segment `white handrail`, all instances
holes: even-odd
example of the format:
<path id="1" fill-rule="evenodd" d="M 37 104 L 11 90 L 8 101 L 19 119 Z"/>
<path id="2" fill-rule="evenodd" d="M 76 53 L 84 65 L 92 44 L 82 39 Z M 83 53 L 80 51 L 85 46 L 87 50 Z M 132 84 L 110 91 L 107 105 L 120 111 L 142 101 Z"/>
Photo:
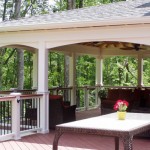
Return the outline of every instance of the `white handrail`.
<path id="1" fill-rule="evenodd" d="M 38 131 L 43 129 L 40 128 L 40 126 L 37 126 L 37 128 L 25 130 L 24 131 L 20 131 L 21 124 L 20 119 L 20 100 L 23 101 L 21 100 L 33 99 L 37 98 L 42 99 L 43 94 L 34 94 L 24 95 L 20 95 L 16 94 L 15 96 L 14 93 L 12 97 L 12 95 L 1 97 L 0 98 L 0 104 L 1 102 L 5 102 L 9 101 L 13 104 L 9 106 L 12 106 L 11 111 L 11 120 L 12 120 L 11 124 L 7 125 L 8 126 L 11 128 L 12 132 L 9 132 L 5 134 L 0 136 L 0 141 L 2 141 L 12 139 L 19 139 L 21 138 L 21 134 L 27 132 L 36 131 L 34 130 Z M 37 115 L 37 119 L 38 123 L 37 124 L 39 125 L 39 118 L 38 120 L 39 116 L 40 115 Z M 2 128 L 1 130 L 3 130 Z"/>

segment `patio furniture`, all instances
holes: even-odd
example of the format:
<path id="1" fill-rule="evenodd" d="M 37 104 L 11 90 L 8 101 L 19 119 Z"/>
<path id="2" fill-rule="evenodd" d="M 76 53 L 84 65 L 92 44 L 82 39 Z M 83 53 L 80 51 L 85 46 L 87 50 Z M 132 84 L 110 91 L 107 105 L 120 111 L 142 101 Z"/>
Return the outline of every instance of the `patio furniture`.
<path id="1" fill-rule="evenodd" d="M 131 111 L 134 112 L 136 112 L 139 113 L 137 112 L 142 113 L 150 113 L 150 89 L 146 89 L 140 90 L 142 89 L 136 89 L 134 93 L 135 97 L 134 100 L 135 98 L 135 103 Z"/>
<path id="2" fill-rule="evenodd" d="M 118 120 L 117 117 L 117 113 L 111 113 L 111 114 L 99 116 L 100 117 L 95 117 L 78 121 L 76 121 L 59 125 L 56 126 L 56 130 L 54 139 L 53 144 L 53 150 L 58 150 L 58 142 L 61 135 L 65 133 L 72 133 L 89 134 L 93 134 L 103 136 L 109 136 L 114 137 L 115 141 L 115 150 L 119 150 L 119 139 L 124 142 L 123 143 L 124 150 L 133 150 L 133 144 L 132 146 L 134 136 L 139 134 L 150 129 L 150 120 L 146 118 L 150 118 L 150 114 L 140 113 L 127 113 L 127 115 L 126 120 Z M 143 147 L 144 149 L 144 144 Z"/>
<path id="3" fill-rule="evenodd" d="M 25 124 L 28 125 L 26 124 L 33 125 L 33 122 L 34 124 L 37 120 L 37 108 L 26 108 L 25 119 Z M 28 122 L 29 120 L 29 124 Z"/>
<path id="4" fill-rule="evenodd" d="M 127 111 L 131 111 L 131 109 L 133 105 L 133 90 L 131 89 L 125 89 L 113 88 L 115 89 L 111 88 L 109 90 L 108 88 L 108 93 L 106 98 L 105 99 L 101 99 L 101 113 L 104 114 L 110 113 L 114 112 L 113 107 L 117 100 L 121 99 L 124 100 L 128 101 L 130 105 L 129 106 Z"/>
<path id="5" fill-rule="evenodd" d="M 129 112 L 150 113 L 150 89 L 146 88 L 148 89 L 143 88 L 145 89 L 136 88 L 134 89 L 121 89 L 117 88 L 115 89 L 108 89 L 108 93 L 106 98 L 102 99 L 101 97 L 101 110 L 102 114 L 106 114 L 114 112 L 113 107 L 115 103 L 118 99 L 127 100 L 129 103 L 129 108 L 126 110 Z"/>
<path id="6" fill-rule="evenodd" d="M 69 106 L 71 105 L 67 104 L 69 103 L 63 102 L 63 97 L 60 95 L 50 95 L 49 98 L 50 102 L 49 100 L 49 128 L 51 129 L 55 129 L 55 127 L 57 124 L 73 121 L 77 120 L 76 119 L 76 115 L 75 113 L 76 109 L 76 105 Z"/>
<path id="7" fill-rule="evenodd" d="M 73 105 L 71 107 L 69 102 L 64 102 L 63 100 L 63 96 L 59 95 L 49 95 L 49 129 L 55 129 L 55 126 L 58 124 L 74 121 L 76 120 L 76 105 Z M 28 124 L 32 125 L 32 122 L 37 120 L 37 108 L 26 108 L 25 118 L 25 122 L 26 126 Z"/>

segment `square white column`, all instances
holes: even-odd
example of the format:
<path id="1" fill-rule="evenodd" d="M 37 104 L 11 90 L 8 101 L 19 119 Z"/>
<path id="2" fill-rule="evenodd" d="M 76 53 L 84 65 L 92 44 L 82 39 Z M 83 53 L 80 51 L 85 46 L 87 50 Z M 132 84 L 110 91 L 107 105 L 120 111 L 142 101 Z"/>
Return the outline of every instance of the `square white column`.
<path id="1" fill-rule="evenodd" d="M 45 47 L 45 42 L 39 42 L 38 59 L 38 89 L 37 93 L 42 94 L 43 94 L 43 98 L 40 101 L 40 127 L 42 128 L 41 133 L 48 133 L 49 131 L 49 99 L 48 82 L 48 51 Z"/>
<path id="2" fill-rule="evenodd" d="M 103 59 L 101 58 L 96 58 L 96 85 L 101 85 L 102 87 L 103 83 Z"/>
<path id="3" fill-rule="evenodd" d="M 69 86 L 72 87 L 71 94 L 71 105 L 77 104 L 76 103 L 76 87 L 75 83 L 76 77 L 76 57 L 74 53 L 73 52 L 72 57 L 68 57 L 70 58 L 69 63 L 70 61 L 69 66 Z"/>
<path id="4" fill-rule="evenodd" d="M 36 51 L 33 55 L 33 82 L 32 89 L 37 89 L 38 85 L 38 52 Z"/>
<path id="5" fill-rule="evenodd" d="M 143 85 L 143 56 L 139 54 L 138 57 L 138 87 L 140 87 L 140 89 Z"/>
<path id="6" fill-rule="evenodd" d="M 45 47 L 45 43 L 44 42 L 40 42 L 39 44 L 38 57 L 38 91 L 41 92 L 47 92 L 48 90 L 48 51 Z"/>

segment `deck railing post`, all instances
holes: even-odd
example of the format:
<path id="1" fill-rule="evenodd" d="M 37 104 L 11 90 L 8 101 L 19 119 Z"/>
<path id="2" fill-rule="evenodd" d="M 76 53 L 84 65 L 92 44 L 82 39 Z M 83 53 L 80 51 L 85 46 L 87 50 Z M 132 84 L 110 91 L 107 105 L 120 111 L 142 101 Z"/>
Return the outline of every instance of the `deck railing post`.
<path id="1" fill-rule="evenodd" d="M 98 86 L 95 87 L 96 93 L 95 91 L 96 97 L 95 96 L 96 101 L 96 105 L 99 106 L 101 105 L 99 97 L 98 93 L 99 94 L 100 87 Z"/>
<path id="2" fill-rule="evenodd" d="M 85 107 L 84 105 L 86 111 L 87 109 L 88 111 L 89 105 L 89 101 L 88 92 L 88 88 L 89 87 L 85 86 L 84 91 L 84 103 Z"/>
<path id="3" fill-rule="evenodd" d="M 40 129 L 39 133 L 44 133 L 42 134 L 47 133 L 49 133 L 49 92 L 38 92 L 38 94 L 43 94 L 43 96 L 40 101 L 40 112 L 39 116 L 40 120 L 39 121 L 41 122 L 38 122 L 39 127 L 40 125 L 41 131 Z"/>
<path id="4" fill-rule="evenodd" d="M 21 138 L 20 133 L 20 97 L 21 93 L 11 93 L 10 95 L 16 96 L 16 97 L 12 102 L 12 133 L 14 133 L 14 139 L 17 140 Z"/>

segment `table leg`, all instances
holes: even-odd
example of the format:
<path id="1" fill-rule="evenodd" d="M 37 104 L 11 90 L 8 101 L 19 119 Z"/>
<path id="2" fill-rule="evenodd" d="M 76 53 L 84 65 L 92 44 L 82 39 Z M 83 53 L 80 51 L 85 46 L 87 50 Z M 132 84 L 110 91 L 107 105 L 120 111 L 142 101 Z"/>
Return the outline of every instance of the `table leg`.
<path id="1" fill-rule="evenodd" d="M 124 147 L 124 150 L 132 150 L 133 149 L 132 144 L 133 140 L 133 136 L 125 136 L 127 137 L 123 137 L 122 139 Z"/>
<path id="2" fill-rule="evenodd" d="M 115 137 L 115 150 L 119 150 L 119 137 Z"/>
<path id="3" fill-rule="evenodd" d="M 54 139 L 53 144 L 53 148 L 51 149 L 55 150 L 58 150 L 58 142 L 60 137 L 63 133 L 64 132 L 57 131 L 56 130 Z"/>

